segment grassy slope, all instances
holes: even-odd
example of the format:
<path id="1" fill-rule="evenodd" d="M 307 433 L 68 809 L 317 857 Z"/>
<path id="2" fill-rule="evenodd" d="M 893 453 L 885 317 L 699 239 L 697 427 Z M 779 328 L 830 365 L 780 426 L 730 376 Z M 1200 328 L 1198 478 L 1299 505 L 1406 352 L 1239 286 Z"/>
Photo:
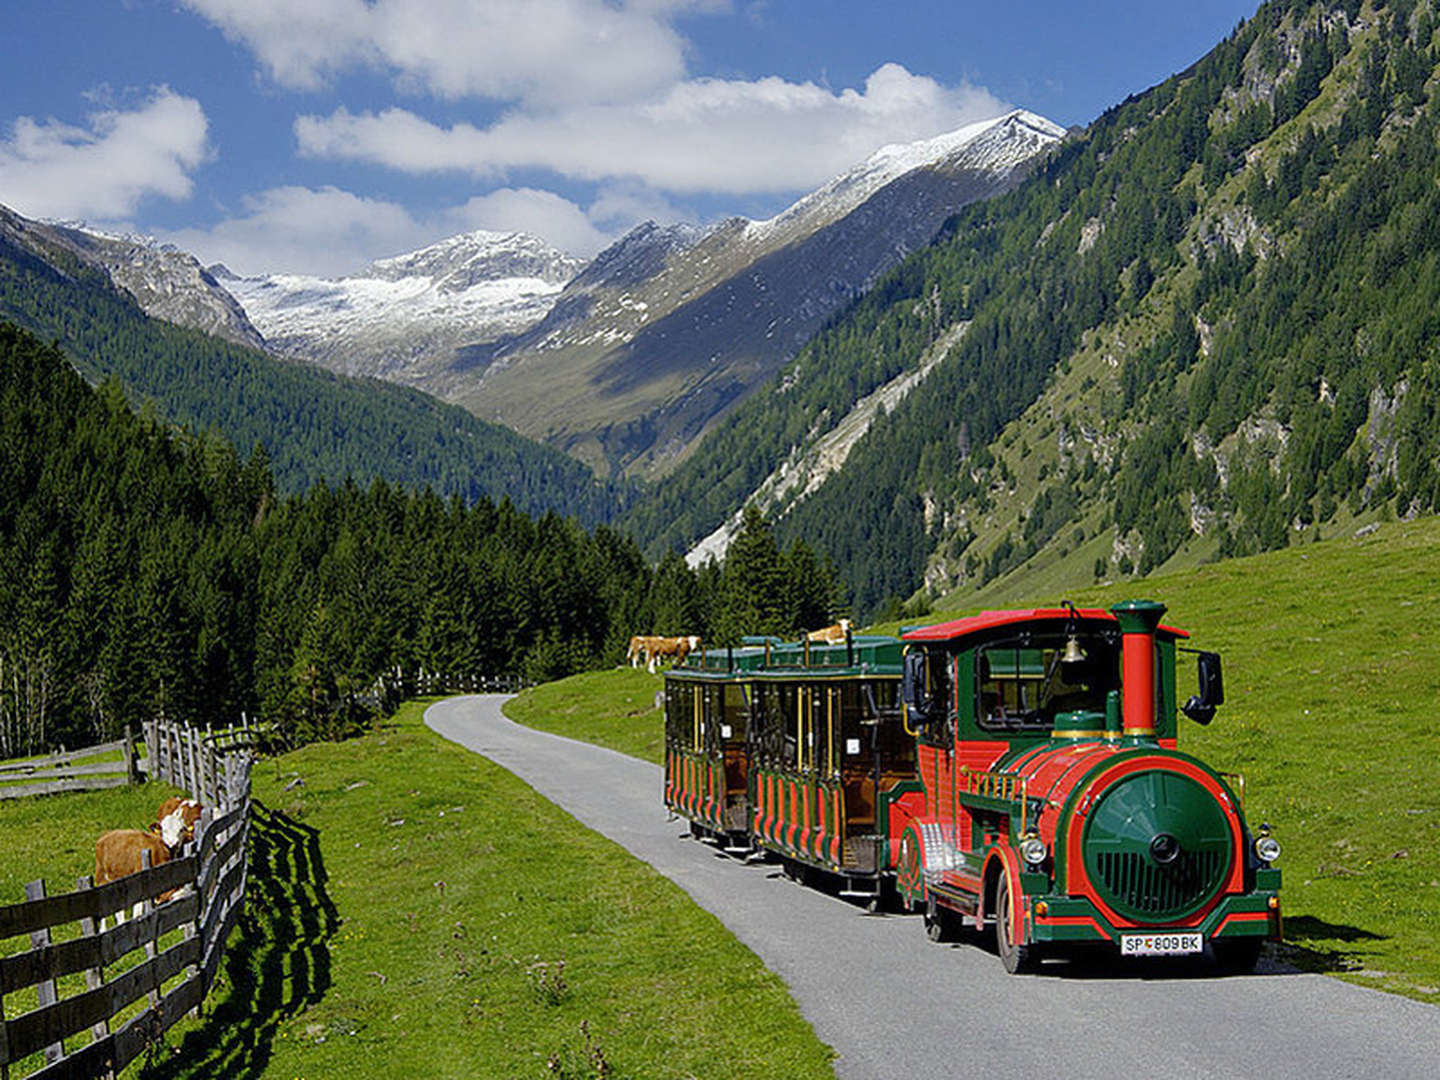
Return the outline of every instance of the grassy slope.
<path id="1" fill-rule="evenodd" d="M 658 764 L 663 761 L 663 711 L 655 706 L 655 695 L 663 689 L 663 675 L 650 675 L 646 670 L 625 667 L 609 671 L 590 672 L 528 689 L 506 704 L 504 713 L 517 722 L 574 739 L 581 739 Z"/>
<path id="2" fill-rule="evenodd" d="M 1056 592 L 1053 578 L 1011 578 L 1009 594 L 988 588 L 982 600 L 989 607 L 1053 604 L 1066 597 L 1084 605 L 1107 605 L 1126 598 L 1151 597 L 1169 605 L 1169 621 L 1192 632 L 1192 645 L 1225 654 L 1227 702 L 1209 728 L 1182 719 L 1181 746 L 1224 770 L 1246 776 L 1248 813 L 1255 822 L 1269 821 L 1284 847 L 1287 954 L 1296 964 L 1440 1004 L 1440 742 L 1434 715 L 1440 700 L 1440 517 L 1385 524 L 1368 535 L 1308 543 L 1276 553 L 1160 574 L 1142 581 Z M 626 670 L 594 673 L 537 688 L 516 699 L 507 710 L 520 721 L 658 761 L 662 722 L 659 711 L 642 711 L 660 680 Z M 1193 693 L 1194 665 L 1186 658 L 1181 664 L 1181 698 Z M 923 620 L 934 624 L 963 612 L 935 612 Z M 897 623 L 875 628 L 895 633 Z"/>
<path id="3" fill-rule="evenodd" d="M 434 735 L 421 724 L 422 704 L 412 703 L 373 735 L 341 744 L 316 744 L 257 767 L 255 791 L 265 808 L 254 828 L 254 898 L 205 1020 L 177 1028 L 170 1038 L 183 1052 L 144 1071 L 146 1077 L 194 1076 L 499 1077 L 599 1075 L 585 1053 L 584 1026 L 616 1077 L 832 1077 L 829 1049 L 819 1043 L 776 977 L 677 887 L 570 818 L 497 766 Z"/>
<path id="4" fill-rule="evenodd" d="M 1247 781 L 1247 811 L 1253 820 L 1271 822 L 1283 846 L 1285 932 L 1297 962 L 1440 1004 L 1440 749 L 1440 728 L 1434 721 L 1440 698 L 1440 517 L 1388 524 L 1363 537 L 1345 537 L 1117 585 L 1067 591 L 1063 597 L 1088 606 L 1145 596 L 1168 604 L 1168 621 L 1193 633 L 1192 645 L 1225 654 L 1227 702 L 1208 729 L 1182 719 L 1181 746 L 1224 770 L 1243 772 Z M 1015 582 L 1009 595 L 986 595 L 986 607 L 1056 603 L 1063 595 Z M 1193 664 L 1182 665 L 1182 698 L 1193 691 Z M 924 621 L 941 622 L 950 615 L 935 613 Z"/>

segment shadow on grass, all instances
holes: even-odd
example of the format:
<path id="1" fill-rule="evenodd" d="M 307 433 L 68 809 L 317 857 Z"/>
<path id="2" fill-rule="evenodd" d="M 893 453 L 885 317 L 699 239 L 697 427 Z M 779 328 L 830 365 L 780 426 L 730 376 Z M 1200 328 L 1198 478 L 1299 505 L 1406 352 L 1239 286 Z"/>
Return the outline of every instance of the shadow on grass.
<path id="1" fill-rule="evenodd" d="M 1332 924 L 1310 916 L 1286 917 L 1284 925 L 1285 939 L 1277 948 L 1277 957 L 1304 971 L 1328 973 L 1356 970 L 1364 966 L 1357 949 L 1343 946 L 1357 946 L 1364 942 L 1383 941 L 1387 937 L 1360 928 L 1339 924 Z"/>
<path id="2" fill-rule="evenodd" d="M 329 943 L 340 926 L 337 909 L 329 896 L 318 831 L 257 803 L 253 803 L 246 908 L 237 933 L 230 941 L 222 969 L 199 1026 L 186 1034 L 174 1055 L 158 1059 L 140 1073 L 144 1080 L 220 1076 L 241 1080 L 259 1077 L 265 1071 L 280 1024 L 321 999 L 331 985 Z"/>

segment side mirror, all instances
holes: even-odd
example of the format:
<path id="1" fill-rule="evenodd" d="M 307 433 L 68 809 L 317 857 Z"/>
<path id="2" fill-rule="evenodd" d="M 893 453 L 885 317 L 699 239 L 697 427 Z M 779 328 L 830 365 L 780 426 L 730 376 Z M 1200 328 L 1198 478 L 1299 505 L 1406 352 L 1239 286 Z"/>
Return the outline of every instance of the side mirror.
<path id="1" fill-rule="evenodd" d="M 901 699 L 908 711 L 915 716 L 917 722 L 923 723 L 928 720 L 933 703 L 928 692 L 926 676 L 927 658 L 921 649 L 912 649 L 904 654 L 902 670 Z"/>
<path id="2" fill-rule="evenodd" d="M 1213 719 L 1216 707 L 1224 703 L 1223 680 L 1221 658 L 1218 653 L 1201 651 L 1197 655 L 1197 664 L 1199 679 L 1198 694 L 1190 698 L 1182 707 L 1182 711 L 1195 722 L 1206 725 Z"/>

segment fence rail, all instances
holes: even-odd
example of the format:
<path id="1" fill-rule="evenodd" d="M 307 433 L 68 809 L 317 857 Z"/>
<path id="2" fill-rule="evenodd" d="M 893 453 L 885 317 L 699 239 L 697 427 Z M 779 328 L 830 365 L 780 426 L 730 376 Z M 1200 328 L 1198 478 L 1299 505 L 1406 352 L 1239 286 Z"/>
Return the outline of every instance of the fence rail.
<path id="1" fill-rule="evenodd" d="M 35 795 L 101 789 L 120 786 L 133 782 L 136 772 L 133 740 L 128 729 L 125 738 L 106 743 L 71 751 L 62 750 L 42 757 L 0 763 L 0 800 Z M 89 760 L 116 754 L 120 757 L 102 761 Z"/>
<path id="2" fill-rule="evenodd" d="M 11 1065 L 41 1052 L 45 1063 L 26 1080 L 112 1076 L 152 1045 L 172 1024 L 203 1002 L 216 976 L 226 941 L 243 908 L 248 870 L 246 847 L 251 816 L 250 781 L 252 754 L 244 746 L 221 754 L 204 732 L 153 722 L 145 730 L 148 772 L 190 792 L 205 805 L 192 843 L 162 864 L 139 872 L 98 887 L 83 877 L 73 892 L 48 897 L 42 880 L 26 885 L 26 901 L 0 907 L 0 941 L 29 935 L 29 949 L 0 958 L 0 1080 L 12 1080 Z M 13 1018 L 5 1017 L 5 995 L 34 989 L 36 1006 Z M 85 989 L 60 998 L 57 991 L 59 980 L 83 974 Z M 106 928 L 105 919 L 139 905 L 135 919 Z M 117 1024 L 117 1018 L 144 998 L 144 1006 Z M 175 898 L 157 904 L 157 896 L 178 889 Z"/>

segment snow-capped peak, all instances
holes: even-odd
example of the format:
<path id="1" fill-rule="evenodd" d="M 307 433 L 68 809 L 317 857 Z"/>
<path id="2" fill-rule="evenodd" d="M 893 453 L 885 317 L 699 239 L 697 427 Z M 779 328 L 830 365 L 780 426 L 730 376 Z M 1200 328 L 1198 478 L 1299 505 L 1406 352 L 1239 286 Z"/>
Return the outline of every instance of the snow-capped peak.
<path id="1" fill-rule="evenodd" d="M 748 224 L 746 238 L 761 243 L 801 225 L 814 214 L 822 214 L 833 220 L 854 209 L 887 184 L 917 169 L 953 162 L 972 168 L 998 171 L 1017 165 L 1031 157 L 1042 144 L 1057 142 L 1065 135 L 1064 129 L 1045 118 L 1026 110 L 1015 110 L 999 117 L 980 121 L 931 138 L 910 143 L 886 145 L 873 153 L 863 162 L 804 197 L 773 218 Z"/>
<path id="2" fill-rule="evenodd" d="M 407 278 L 427 277 L 439 288 L 448 291 L 463 289 L 482 282 L 514 278 L 534 278 L 559 286 L 574 276 L 583 263 L 535 236 L 519 232 L 502 233 L 485 230 L 476 230 L 447 238 L 419 250 L 378 260 L 351 278 L 395 281 Z"/>

